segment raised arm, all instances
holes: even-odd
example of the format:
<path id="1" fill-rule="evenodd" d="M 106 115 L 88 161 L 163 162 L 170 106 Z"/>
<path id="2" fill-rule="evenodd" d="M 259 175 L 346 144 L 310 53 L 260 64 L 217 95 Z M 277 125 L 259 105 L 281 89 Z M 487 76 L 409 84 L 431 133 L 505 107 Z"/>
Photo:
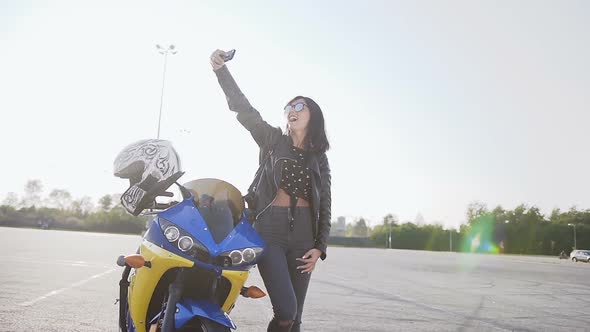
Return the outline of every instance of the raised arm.
<path id="1" fill-rule="evenodd" d="M 263 120 L 259 112 L 253 108 L 238 86 L 228 69 L 223 59 L 225 52 L 218 50 L 211 55 L 211 64 L 216 75 L 219 83 L 225 95 L 230 110 L 236 112 L 238 121 L 249 131 L 256 142 L 262 148 L 266 148 L 272 145 L 282 133 L 280 128 L 271 126 L 267 122 Z"/>

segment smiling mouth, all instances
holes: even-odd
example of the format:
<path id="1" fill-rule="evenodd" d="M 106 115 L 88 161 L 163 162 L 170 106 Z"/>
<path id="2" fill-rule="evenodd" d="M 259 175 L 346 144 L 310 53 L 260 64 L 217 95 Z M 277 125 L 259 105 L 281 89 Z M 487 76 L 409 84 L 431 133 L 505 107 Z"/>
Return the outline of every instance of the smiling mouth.
<path id="1" fill-rule="evenodd" d="M 293 122 L 297 121 L 298 118 L 295 116 L 289 116 L 289 122 Z"/>

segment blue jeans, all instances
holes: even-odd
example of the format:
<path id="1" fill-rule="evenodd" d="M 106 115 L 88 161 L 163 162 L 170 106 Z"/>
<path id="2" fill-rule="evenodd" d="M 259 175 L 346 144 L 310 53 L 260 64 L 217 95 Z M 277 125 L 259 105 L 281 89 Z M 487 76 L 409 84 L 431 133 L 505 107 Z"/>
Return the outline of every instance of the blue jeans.
<path id="1" fill-rule="evenodd" d="M 303 273 L 295 267 L 305 264 L 295 259 L 302 258 L 305 253 L 314 247 L 311 210 L 307 207 L 297 207 L 293 210 L 288 207 L 272 206 L 260 216 L 255 224 L 255 228 L 267 244 L 265 252 L 258 263 L 258 267 L 273 306 L 274 319 L 284 321 L 291 320 L 295 321 L 291 331 L 300 331 L 302 311 L 311 275 L 310 273 Z M 293 218 L 292 223 L 290 218 L 291 214 Z"/>

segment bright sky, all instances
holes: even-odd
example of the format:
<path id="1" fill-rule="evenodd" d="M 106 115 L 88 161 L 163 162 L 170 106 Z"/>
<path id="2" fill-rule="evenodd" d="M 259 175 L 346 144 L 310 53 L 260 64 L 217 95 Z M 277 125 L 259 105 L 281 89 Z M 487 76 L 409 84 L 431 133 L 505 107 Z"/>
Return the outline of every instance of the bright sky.
<path id="1" fill-rule="evenodd" d="M 124 192 L 127 182 L 112 176 L 112 163 L 119 150 L 135 140 L 156 137 L 163 61 L 154 44 L 175 44 L 179 52 L 168 59 L 161 137 L 172 141 L 182 158 L 186 181 L 194 178 L 215 177 L 227 180 L 245 192 L 257 167 L 258 147 L 229 110 L 207 59 L 213 50 L 234 48 L 238 50 L 229 67 L 245 94 L 270 124 L 284 126 L 282 107 L 293 96 L 303 94 L 314 98 L 323 108 L 332 149 L 328 155 L 332 170 L 333 216 L 366 217 L 376 225 L 386 213 L 395 213 L 402 221 L 411 220 L 420 212 L 427 221 L 455 226 L 464 221 L 467 203 L 477 200 L 511 209 L 522 202 L 540 207 L 547 214 L 553 208 L 590 208 L 589 143 L 590 103 L 590 1 L 358 1 L 350 4 L 337 0 L 284 2 L 256 1 L 40 1 L 6 0 L 0 2 L 0 113 L 0 138 L 3 152 L 0 199 L 8 192 L 22 193 L 27 179 L 41 179 L 47 195 L 54 188 L 68 189 L 76 198 L 87 194 L 96 199 L 104 194 Z"/>

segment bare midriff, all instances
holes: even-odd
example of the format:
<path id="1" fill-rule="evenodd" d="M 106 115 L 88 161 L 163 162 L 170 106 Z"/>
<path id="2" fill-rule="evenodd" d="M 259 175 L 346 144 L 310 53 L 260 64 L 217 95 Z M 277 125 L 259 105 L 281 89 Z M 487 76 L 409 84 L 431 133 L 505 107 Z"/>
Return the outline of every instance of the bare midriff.
<path id="1" fill-rule="evenodd" d="M 272 205 L 274 206 L 289 207 L 290 207 L 290 196 L 283 189 L 279 188 L 277 195 Z M 308 201 L 302 198 L 298 198 L 296 207 L 309 207 L 310 205 Z"/>

